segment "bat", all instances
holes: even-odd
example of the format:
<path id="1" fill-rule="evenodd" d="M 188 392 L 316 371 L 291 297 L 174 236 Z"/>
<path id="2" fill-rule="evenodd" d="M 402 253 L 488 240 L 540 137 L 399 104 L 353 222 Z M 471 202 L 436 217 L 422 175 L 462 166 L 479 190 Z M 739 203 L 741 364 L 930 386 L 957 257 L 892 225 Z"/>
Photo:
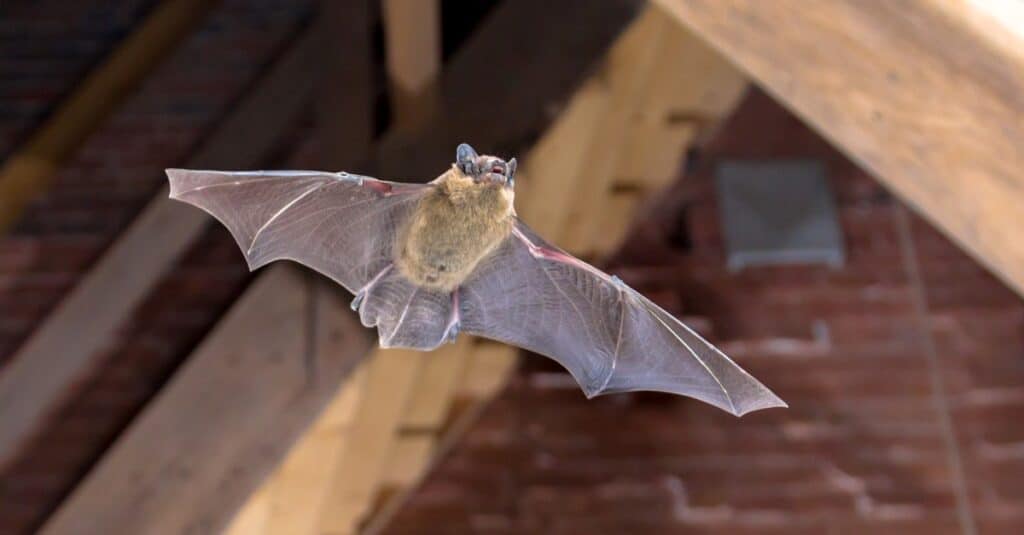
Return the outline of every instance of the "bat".
<path id="1" fill-rule="evenodd" d="M 739 416 L 758 409 L 787 406 L 781 399 L 687 326 L 614 276 L 610 276 L 542 239 L 516 216 L 513 197 L 517 162 L 478 153 L 467 144 L 460 144 L 452 167 L 427 184 L 397 183 L 344 172 L 296 171 L 214 171 L 167 169 L 171 198 L 202 208 L 229 229 L 252 270 L 279 259 L 292 260 L 322 273 L 355 295 L 352 305 L 364 326 L 377 328 L 381 346 L 430 350 L 453 340 L 461 332 L 482 336 L 548 356 L 568 369 L 588 398 L 601 394 L 642 390 L 666 392 L 693 397 Z"/>

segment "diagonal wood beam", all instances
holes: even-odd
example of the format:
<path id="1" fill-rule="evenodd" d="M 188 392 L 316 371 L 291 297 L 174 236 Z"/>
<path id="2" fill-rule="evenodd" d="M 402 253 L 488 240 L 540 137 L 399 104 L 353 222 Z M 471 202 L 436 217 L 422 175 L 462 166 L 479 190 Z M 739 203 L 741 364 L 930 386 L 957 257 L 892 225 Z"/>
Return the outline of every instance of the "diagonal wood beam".
<path id="1" fill-rule="evenodd" d="M 167 533 L 215 533 L 224 527 L 251 492 L 271 470 L 371 348 L 371 338 L 347 309 L 347 298 L 339 292 L 320 292 L 315 287 L 328 282 L 279 264 L 263 275 L 202 343 L 193 356 L 143 412 L 41 530 L 42 534 Z"/>
<path id="2" fill-rule="evenodd" d="M 49 414 L 60 404 L 71 387 L 94 369 L 101 349 L 114 340 L 116 330 L 166 271 L 199 234 L 209 221 L 203 213 L 172 201 L 164 191 L 152 201 L 83 279 L 33 333 L 0 374 L 0 467 L 11 461 L 18 450 L 45 422 Z M 297 119 L 313 87 L 310 62 L 317 44 L 310 33 L 298 40 L 218 129 L 200 151 L 187 162 L 190 167 L 244 168 L 258 165 L 290 124 Z"/>
<path id="3" fill-rule="evenodd" d="M 816 4 L 812 10 L 799 0 L 658 0 L 678 21 L 708 41 L 830 141 L 865 168 L 1016 291 L 1024 296 L 1024 241 L 1018 238 L 1024 213 L 1024 55 L 1018 46 L 1007 46 L 1007 31 L 981 24 L 969 12 L 972 6 L 938 0 L 907 0 L 899 2 L 866 2 L 843 0 Z"/>
<path id="4" fill-rule="evenodd" d="M 201 0 L 169 0 L 158 5 L 142 24 L 96 69 L 90 73 L 52 115 L 0 168 L 0 232 L 5 232 L 17 219 L 28 203 L 47 187 L 60 166 L 104 121 L 131 93 L 141 80 L 188 35 L 190 31 L 218 2 Z"/>

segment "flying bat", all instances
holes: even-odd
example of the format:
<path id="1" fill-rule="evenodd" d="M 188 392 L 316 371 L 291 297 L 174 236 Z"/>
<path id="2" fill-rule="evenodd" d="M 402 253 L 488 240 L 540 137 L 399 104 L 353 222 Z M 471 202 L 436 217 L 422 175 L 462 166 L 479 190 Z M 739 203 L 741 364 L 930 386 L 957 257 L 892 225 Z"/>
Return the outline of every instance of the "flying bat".
<path id="1" fill-rule="evenodd" d="M 758 409 L 787 406 L 781 399 L 687 326 L 614 276 L 610 276 L 542 239 L 517 217 L 513 204 L 516 161 L 478 154 L 468 144 L 460 144 L 452 167 L 426 185 L 392 182 L 343 172 L 295 171 L 212 171 L 169 169 L 170 197 L 202 208 L 229 228 L 252 270 L 279 259 L 293 260 L 326 275 L 355 295 L 352 306 L 366 327 L 377 327 L 381 346 L 431 350 L 465 332 L 517 346 L 554 359 L 570 372 L 588 398 L 601 394 L 642 390 L 669 392 L 702 400 L 738 416 Z"/>

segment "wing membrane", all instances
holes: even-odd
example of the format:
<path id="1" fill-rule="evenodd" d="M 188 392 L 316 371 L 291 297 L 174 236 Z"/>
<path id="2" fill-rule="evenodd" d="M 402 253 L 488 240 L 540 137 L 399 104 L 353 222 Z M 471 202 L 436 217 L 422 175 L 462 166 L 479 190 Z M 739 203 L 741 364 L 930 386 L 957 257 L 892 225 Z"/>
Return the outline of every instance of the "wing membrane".
<path id="1" fill-rule="evenodd" d="M 399 224 L 429 186 L 388 182 L 346 173 L 330 173 L 314 171 L 255 171 L 235 172 L 168 169 L 172 198 L 193 204 L 211 214 L 227 227 L 243 252 L 251 270 L 275 260 L 289 259 L 310 267 L 333 279 L 354 294 L 390 264 L 393 246 Z"/>
<path id="2" fill-rule="evenodd" d="M 529 349 L 558 361 L 575 377 L 588 397 L 606 393 L 639 390 L 653 390 L 691 396 L 737 415 L 768 407 L 786 406 L 778 397 L 683 323 L 626 285 L 544 241 L 518 220 L 512 235 L 492 257 L 486 259 L 460 292 L 466 303 L 463 330 Z"/>

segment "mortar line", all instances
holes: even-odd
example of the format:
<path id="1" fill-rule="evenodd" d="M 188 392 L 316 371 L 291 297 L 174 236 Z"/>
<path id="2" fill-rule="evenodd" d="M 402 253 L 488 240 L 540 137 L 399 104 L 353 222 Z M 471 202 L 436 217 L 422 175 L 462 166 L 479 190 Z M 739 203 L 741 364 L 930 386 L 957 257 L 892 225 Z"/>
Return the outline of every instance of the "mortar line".
<path id="1" fill-rule="evenodd" d="M 906 207 L 896 200 L 896 223 L 903 263 L 910 283 L 911 295 L 918 332 L 926 357 L 934 407 L 939 415 L 939 422 L 946 448 L 947 460 L 950 469 L 958 519 L 963 535 L 977 535 L 977 530 L 967 491 L 965 470 L 959 445 L 953 429 L 954 428 L 940 362 L 934 337 L 928 320 L 929 314 L 929 307 L 911 230 L 911 222 Z"/>

